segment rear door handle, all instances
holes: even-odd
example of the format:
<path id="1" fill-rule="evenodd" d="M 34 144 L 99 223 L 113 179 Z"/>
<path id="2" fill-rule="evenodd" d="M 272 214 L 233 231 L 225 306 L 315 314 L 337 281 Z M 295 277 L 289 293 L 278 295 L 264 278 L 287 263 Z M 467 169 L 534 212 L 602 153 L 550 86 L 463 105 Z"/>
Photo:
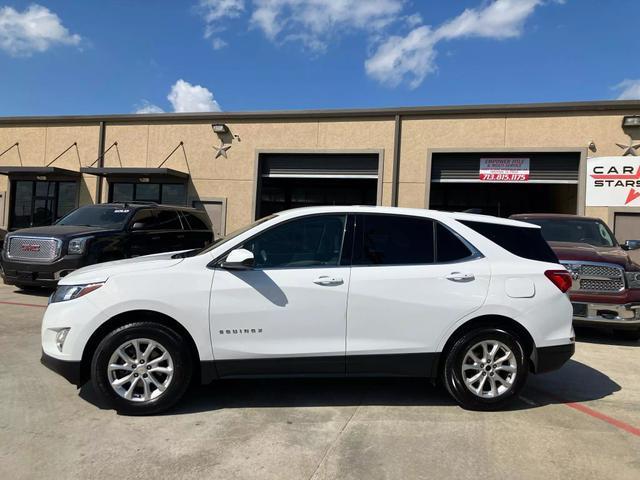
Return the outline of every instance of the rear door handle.
<path id="1" fill-rule="evenodd" d="M 343 279 L 338 277 L 326 276 L 320 276 L 313 281 L 316 284 L 324 286 L 339 285 L 344 283 Z"/>
<path id="2" fill-rule="evenodd" d="M 453 272 L 448 275 L 445 278 L 451 281 L 457 282 L 460 283 L 469 282 L 475 280 L 475 276 L 471 273 L 455 272 Z"/>

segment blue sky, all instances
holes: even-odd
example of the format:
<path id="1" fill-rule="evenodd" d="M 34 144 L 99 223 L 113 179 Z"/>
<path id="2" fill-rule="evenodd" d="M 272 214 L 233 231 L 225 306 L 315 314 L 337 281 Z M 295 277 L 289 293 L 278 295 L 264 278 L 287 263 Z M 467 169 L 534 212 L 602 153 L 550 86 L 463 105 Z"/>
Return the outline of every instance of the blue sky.
<path id="1" fill-rule="evenodd" d="M 199 0 L 77 1 L 67 0 L 26 2 L 0 0 L 0 116 L 129 113 L 139 111 L 167 111 L 307 109 L 595 100 L 640 97 L 640 62 L 636 59 L 640 40 L 633 23 L 640 17 L 640 0 L 501 0 L 493 1 L 377 0 Z"/>

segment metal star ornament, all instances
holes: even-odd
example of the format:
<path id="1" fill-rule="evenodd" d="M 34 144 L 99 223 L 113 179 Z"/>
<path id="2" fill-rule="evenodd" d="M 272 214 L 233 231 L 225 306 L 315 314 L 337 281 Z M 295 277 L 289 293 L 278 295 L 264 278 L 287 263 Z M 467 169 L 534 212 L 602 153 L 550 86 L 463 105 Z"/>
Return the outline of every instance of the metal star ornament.
<path id="1" fill-rule="evenodd" d="M 221 145 L 219 147 L 213 146 L 213 147 L 216 152 L 214 159 L 216 159 L 222 156 L 226 159 L 228 158 L 227 153 L 227 152 L 231 147 L 233 145 L 225 145 L 223 141 L 221 141 Z"/>
<path id="2" fill-rule="evenodd" d="M 619 144 L 621 143 L 616 143 L 616 145 L 624 150 L 622 156 L 638 156 L 639 154 L 638 150 L 636 149 L 640 148 L 640 144 L 633 144 L 631 138 L 629 141 L 629 145 Z"/>

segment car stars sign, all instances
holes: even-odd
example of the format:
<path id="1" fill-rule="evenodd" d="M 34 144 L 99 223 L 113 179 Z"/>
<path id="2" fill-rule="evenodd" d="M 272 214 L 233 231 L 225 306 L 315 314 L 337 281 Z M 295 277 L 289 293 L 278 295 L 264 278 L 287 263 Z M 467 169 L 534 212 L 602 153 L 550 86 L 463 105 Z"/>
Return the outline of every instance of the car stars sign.
<path id="1" fill-rule="evenodd" d="M 628 156 L 619 156 L 617 157 L 610 157 L 588 158 L 587 163 L 587 173 L 586 206 L 640 206 L 640 157 Z"/>

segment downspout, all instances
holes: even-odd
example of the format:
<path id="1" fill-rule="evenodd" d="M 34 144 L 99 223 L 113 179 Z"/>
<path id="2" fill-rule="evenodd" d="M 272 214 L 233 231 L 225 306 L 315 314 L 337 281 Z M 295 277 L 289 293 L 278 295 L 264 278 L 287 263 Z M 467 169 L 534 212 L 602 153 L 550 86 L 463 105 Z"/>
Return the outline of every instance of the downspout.
<path id="1" fill-rule="evenodd" d="M 100 123 L 99 139 L 98 152 L 98 168 L 104 167 L 105 144 L 106 132 L 106 123 L 102 120 Z M 102 184 L 103 186 L 102 176 L 97 176 L 96 189 L 96 199 L 95 203 L 101 203 L 102 199 Z"/>
<path id="2" fill-rule="evenodd" d="M 391 201 L 391 206 L 398 206 L 399 173 L 400 169 L 400 160 L 401 138 L 401 122 L 402 120 L 400 114 L 395 114 L 394 144 L 393 159 Z"/>

